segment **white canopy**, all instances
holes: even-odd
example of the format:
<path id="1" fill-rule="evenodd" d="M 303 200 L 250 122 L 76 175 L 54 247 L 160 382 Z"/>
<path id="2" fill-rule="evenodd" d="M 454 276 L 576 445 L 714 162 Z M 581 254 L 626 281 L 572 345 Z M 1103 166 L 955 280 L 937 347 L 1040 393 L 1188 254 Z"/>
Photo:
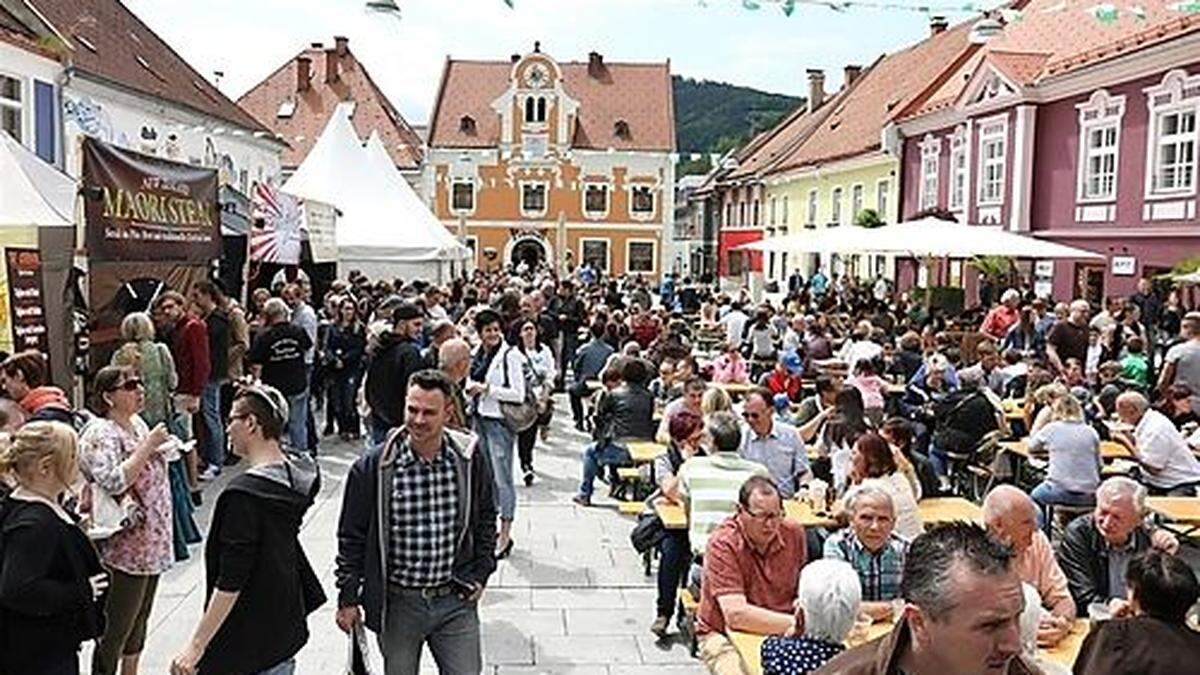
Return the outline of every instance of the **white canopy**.
<path id="1" fill-rule="evenodd" d="M 448 277 L 450 260 L 461 260 L 463 247 L 454 240 L 396 171 L 381 144 L 377 146 L 387 164 L 386 170 L 362 145 L 350 122 L 348 104 L 340 104 L 304 161 L 282 188 L 285 192 L 304 198 L 332 204 L 341 211 L 336 233 L 340 271 L 358 269 L 371 278 L 417 277 L 439 282 Z"/>
<path id="2" fill-rule="evenodd" d="M 1174 281 L 1186 284 L 1200 284 L 1200 270 L 1189 273 L 1178 275 L 1172 278 Z"/>
<path id="3" fill-rule="evenodd" d="M 761 251 L 856 254 L 890 254 L 917 257 L 938 257 L 967 258 L 983 255 L 991 255 L 1039 259 L 1065 258 L 1076 259 L 1104 259 L 1101 254 L 1003 230 L 995 227 L 969 225 L 928 217 L 872 229 L 850 226 L 804 231 L 794 234 L 746 244 L 738 248 Z"/>
<path id="4" fill-rule="evenodd" d="M 33 226 L 38 227 L 53 226 L 74 227 L 74 210 L 77 188 L 76 181 L 44 161 L 5 132 L 0 132 L 0 198 L 0 226 Z"/>

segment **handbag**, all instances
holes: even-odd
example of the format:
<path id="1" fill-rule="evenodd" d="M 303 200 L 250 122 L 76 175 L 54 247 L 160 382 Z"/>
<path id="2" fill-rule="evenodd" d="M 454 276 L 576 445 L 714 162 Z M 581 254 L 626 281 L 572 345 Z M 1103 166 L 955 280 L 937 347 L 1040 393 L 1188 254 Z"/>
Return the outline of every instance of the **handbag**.
<path id="1" fill-rule="evenodd" d="M 499 407 L 507 426 L 515 433 L 520 433 L 527 430 L 537 422 L 539 412 L 538 410 L 536 394 L 528 364 L 523 364 L 521 373 L 525 384 L 523 400 L 519 403 L 502 401 L 499 402 Z M 504 359 L 503 366 L 505 388 L 510 388 L 510 380 L 507 356 L 508 350 L 502 355 Z"/>
<path id="2" fill-rule="evenodd" d="M 660 517 L 654 511 L 648 511 L 639 515 L 636 523 L 630 534 L 630 542 L 639 554 L 643 554 L 649 550 L 656 547 L 666 537 L 666 529 Z"/>
<path id="3" fill-rule="evenodd" d="M 89 478 L 86 488 L 90 494 L 90 523 L 87 529 L 87 536 L 94 541 L 107 539 L 119 532 L 139 524 L 144 517 L 141 504 L 137 497 L 136 488 L 131 483 L 125 492 L 120 495 L 114 495 Z M 124 439 L 121 443 L 124 452 Z"/>

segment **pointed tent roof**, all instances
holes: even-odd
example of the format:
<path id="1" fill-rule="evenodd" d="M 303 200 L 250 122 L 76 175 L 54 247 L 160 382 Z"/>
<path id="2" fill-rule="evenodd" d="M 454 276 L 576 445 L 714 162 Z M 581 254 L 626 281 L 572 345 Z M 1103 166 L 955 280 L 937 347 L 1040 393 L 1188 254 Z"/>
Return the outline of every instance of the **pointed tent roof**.
<path id="1" fill-rule="evenodd" d="M 0 174 L 6 178 L 0 182 L 0 226 L 61 226 L 70 227 L 74 225 L 74 207 L 77 190 L 76 181 L 45 162 L 6 133 L 0 133 Z"/>
<path id="2" fill-rule="evenodd" d="M 457 250 L 430 228 L 427 222 L 433 216 L 422 206 L 425 215 L 415 212 L 405 194 L 371 159 L 370 155 L 362 146 L 350 122 L 348 105 L 342 103 L 331 117 L 320 137 L 296 172 L 282 187 L 283 191 L 303 198 L 333 204 L 342 212 L 337 229 L 338 256 L 350 259 L 404 262 L 444 260 L 458 255 Z M 398 175 L 389 160 L 390 173 Z"/>

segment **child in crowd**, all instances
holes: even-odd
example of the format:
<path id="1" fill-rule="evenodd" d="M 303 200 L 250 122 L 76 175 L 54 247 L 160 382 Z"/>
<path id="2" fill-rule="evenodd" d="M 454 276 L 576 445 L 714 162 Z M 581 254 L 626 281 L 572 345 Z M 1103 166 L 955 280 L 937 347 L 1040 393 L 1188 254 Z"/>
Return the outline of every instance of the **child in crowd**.
<path id="1" fill-rule="evenodd" d="M 1143 388 L 1149 386 L 1149 363 L 1144 353 L 1145 343 L 1141 336 L 1133 335 L 1127 339 L 1125 345 L 1126 353 L 1121 362 L 1121 377 Z"/>

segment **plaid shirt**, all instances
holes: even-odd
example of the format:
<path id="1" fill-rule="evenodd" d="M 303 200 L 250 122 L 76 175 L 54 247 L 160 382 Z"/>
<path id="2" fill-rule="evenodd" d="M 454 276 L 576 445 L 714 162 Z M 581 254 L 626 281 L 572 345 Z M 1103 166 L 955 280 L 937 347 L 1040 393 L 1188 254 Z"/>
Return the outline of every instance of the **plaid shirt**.
<path id="1" fill-rule="evenodd" d="M 388 548 L 389 582 L 402 587 L 430 588 L 448 583 L 451 578 L 456 542 L 456 523 L 459 510 L 456 466 L 450 450 L 444 447 L 438 456 L 430 462 L 419 460 L 406 441 L 398 453 L 392 483 L 390 529 Z"/>
<path id="2" fill-rule="evenodd" d="M 894 534 L 878 552 L 872 554 L 859 540 L 852 528 L 845 528 L 830 536 L 826 541 L 824 546 L 823 557 L 842 560 L 851 564 L 858 574 L 862 590 L 862 601 L 886 601 L 899 597 L 901 578 L 909 543 Z"/>

